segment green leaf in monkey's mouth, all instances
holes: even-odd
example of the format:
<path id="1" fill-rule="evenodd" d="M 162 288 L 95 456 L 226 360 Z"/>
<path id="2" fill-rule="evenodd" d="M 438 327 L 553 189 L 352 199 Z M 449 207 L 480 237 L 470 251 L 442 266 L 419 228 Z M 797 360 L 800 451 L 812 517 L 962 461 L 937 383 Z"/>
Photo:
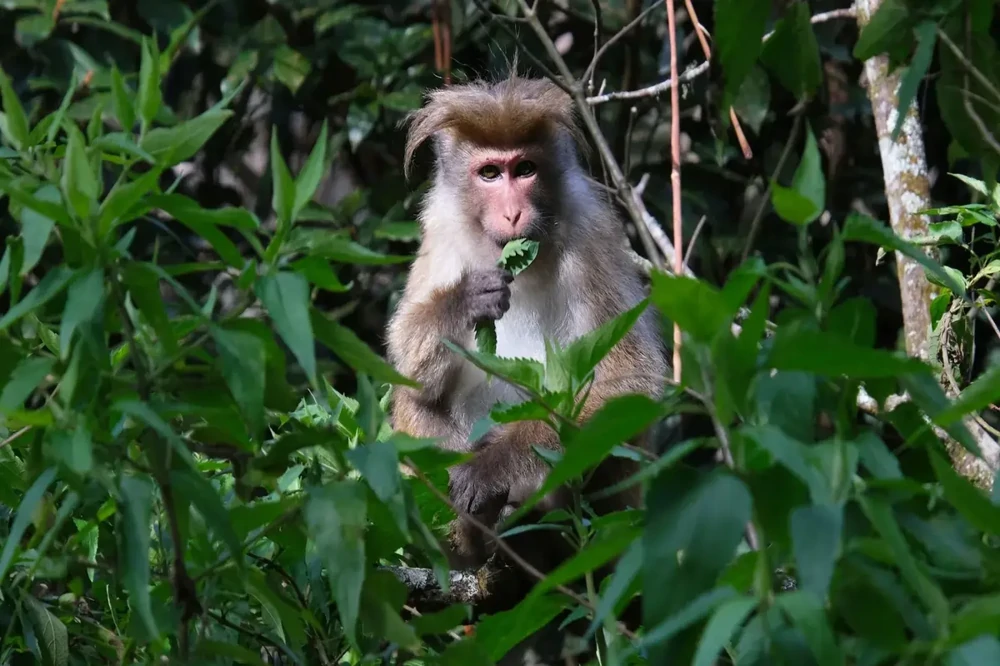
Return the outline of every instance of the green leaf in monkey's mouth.
<path id="1" fill-rule="evenodd" d="M 503 249 L 497 264 L 510 271 L 515 277 L 529 266 L 537 256 L 540 244 L 536 241 L 520 238 L 507 242 Z M 496 355 L 497 339 L 495 321 L 477 323 L 475 334 L 477 347 L 480 352 Z"/>

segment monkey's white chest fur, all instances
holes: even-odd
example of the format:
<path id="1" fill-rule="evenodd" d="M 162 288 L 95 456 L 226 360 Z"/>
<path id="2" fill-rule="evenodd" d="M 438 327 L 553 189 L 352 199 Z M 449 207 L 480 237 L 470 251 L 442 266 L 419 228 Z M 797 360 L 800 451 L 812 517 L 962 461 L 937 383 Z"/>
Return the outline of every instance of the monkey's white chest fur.
<path id="1" fill-rule="evenodd" d="M 584 308 L 580 307 L 581 295 L 573 293 L 580 286 L 563 284 L 563 280 L 551 275 L 531 275 L 527 271 L 512 282 L 510 310 L 496 323 L 497 339 L 497 355 L 502 357 L 532 359 L 544 364 L 546 359 L 545 340 L 557 341 L 563 345 L 590 330 L 590 321 Z M 454 416 L 467 428 L 486 415 L 497 402 L 514 403 L 522 402 L 524 398 L 514 387 L 494 377 L 490 382 L 485 373 L 470 363 L 464 363 L 453 409 Z"/>

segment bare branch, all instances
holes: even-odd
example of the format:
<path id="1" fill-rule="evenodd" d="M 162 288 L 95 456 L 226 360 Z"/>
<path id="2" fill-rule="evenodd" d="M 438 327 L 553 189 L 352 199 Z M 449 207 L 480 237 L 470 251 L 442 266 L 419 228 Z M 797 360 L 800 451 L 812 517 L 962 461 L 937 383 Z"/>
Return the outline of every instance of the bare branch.
<path id="1" fill-rule="evenodd" d="M 681 275 L 684 269 L 683 250 L 681 191 L 680 156 L 680 122 L 679 89 L 675 85 L 671 90 L 671 181 L 674 260 L 674 274 Z M 674 0 L 666 0 L 667 11 L 671 80 L 678 80 L 678 60 L 676 36 L 676 20 Z M 680 381 L 682 374 L 681 352 L 682 344 L 682 333 L 679 325 L 675 321 L 673 335 L 673 372 L 675 381 Z"/>
<path id="2" fill-rule="evenodd" d="M 591 105 L 596 105 L 612 101 L 650 97 L 654 97 L 668 90 L 675 85 L 672 78 L 653 85 L 633 91 L 624 91 L 607 93 L 587 98 L 586 102 Z M 837 19 L 850 18 L 856 16 L 856 7 L 844 8 L 821 13 L 811 17 L 811 24 L 817 24 Z M 706 61 L 677 76 L 679 82 L 684 83 L 692 80 L 708 71 L 710 62 Z M 766 34 L 762 41 L 766 42 L 774 33 Z"/>

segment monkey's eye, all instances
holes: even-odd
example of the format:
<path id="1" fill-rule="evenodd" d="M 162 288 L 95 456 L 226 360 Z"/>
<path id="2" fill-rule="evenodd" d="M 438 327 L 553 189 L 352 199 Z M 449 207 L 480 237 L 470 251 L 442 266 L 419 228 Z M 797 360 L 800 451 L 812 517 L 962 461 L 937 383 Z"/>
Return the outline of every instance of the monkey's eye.
<path id="1" fill-rule="evenodd" d="M 481 168 L 478 173 L 483 180 L 489 181 L 493 181 L 497 179 L 501 176 L 501 170 L 495 165 L 486 165 Z"/>
<path id="2" fill-rule="evenodd" d="M 536 164 L 530 161 L 526 160 L 518 163 L 515 169 L 515 175 L 518 177 L 526 177 L 532 175 L 536 172 Z"/>

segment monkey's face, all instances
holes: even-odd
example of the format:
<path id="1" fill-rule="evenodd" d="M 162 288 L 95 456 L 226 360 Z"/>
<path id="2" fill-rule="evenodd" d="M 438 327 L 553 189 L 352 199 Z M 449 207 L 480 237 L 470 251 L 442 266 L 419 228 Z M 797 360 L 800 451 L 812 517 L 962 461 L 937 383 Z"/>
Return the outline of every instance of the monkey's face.
<path id="1" fill-rule="evenodd" d="M 484 149 L 472 151 L 468 163 L 466 195 L 471 210 L 475 212 L 484 233 L 499 246 L 515 238 L 538 238 L 546 232 L 549 213 L 545 157 L 539 149 Z"/>

